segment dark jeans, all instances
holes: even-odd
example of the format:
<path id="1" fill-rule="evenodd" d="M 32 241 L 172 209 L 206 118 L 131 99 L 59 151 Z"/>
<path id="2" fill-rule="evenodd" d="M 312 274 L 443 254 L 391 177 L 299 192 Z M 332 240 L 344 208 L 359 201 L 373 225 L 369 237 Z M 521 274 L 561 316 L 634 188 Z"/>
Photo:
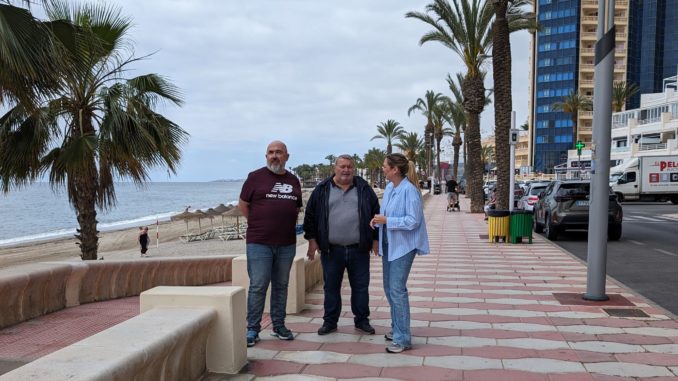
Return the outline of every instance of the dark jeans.
<path id="1" fill-rule="evenodd" d="M 369 252 L 360 250 L 357 246 L 353 247 L 331 246 L 329 254 L 321 254 L 321 262 L 323 270 L 324 290 L 324 322 L 329 325 L 336 326 L 342 309 L 341 288 L 345 270 L 347 270 L 351 289 L 351 307 L 354 317 L 355 324 L 368 321 L 369 313 L 369 297 L 368 290 L 370 278 L 369 268 L 370 264 L 370 257 Z"/>
<path id="2" fill-rule="evenodd" d="M 274 327 L 283 326 L 286 315 L 286 310 L 289 276 L 296 252 L 296 245 L 278 246 L 272 246 L 257 244 L 247 244 L 246 248 L 247 256 L 247 269 L 250 280 L 247 302 L 247 326 L 248 330 L 259 332 L 261 328 L 261 322 L 269 282 L 271 285 L 270 310 L 270 316 Z"/>

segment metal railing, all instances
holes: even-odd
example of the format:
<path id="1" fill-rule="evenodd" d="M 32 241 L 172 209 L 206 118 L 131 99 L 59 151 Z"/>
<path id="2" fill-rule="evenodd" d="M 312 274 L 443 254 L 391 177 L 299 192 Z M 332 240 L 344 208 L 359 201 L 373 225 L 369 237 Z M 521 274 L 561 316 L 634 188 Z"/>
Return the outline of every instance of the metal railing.
<path id="1" fill-rule="evenodd" d="M 652 118 L 642 119 L 638 120 L 638 125 L 642 125 L 654 123 L 657 123 L 661 121 L 661 117 L 656 117 Z"/>
<path id="2" fill-rule="evenodd" d="M 646 144 L 641 144 L 643 143 L 639 144 L 639 151 L 661 150 L 665 150 L 667 148 L 667 144 L 666 143 Z"/>

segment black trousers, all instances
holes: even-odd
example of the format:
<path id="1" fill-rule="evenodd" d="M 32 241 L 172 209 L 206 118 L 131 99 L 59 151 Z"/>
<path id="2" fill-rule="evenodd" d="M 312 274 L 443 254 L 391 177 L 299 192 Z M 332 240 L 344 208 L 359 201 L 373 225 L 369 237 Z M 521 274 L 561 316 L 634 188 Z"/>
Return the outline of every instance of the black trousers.
<path id="1" fill-rule="evenodd" d="M 324 321 L 326 325 L 336 326 L 341 313 L 342 306 L 341 289 L 345 270 L 347 270 L 351 291 L 351 307 L 354 317 L 354 323 L 357 324 L 368 320 L 369 314 L 369 295 L 368 291 L 370 279 L 370 257 L 369 252 L 360 250 L 357 245 L 345 246 L 336 246 L 332 245 L 329 254 L 325 253 L 321 255 L 321 262 L 323 270 L 324 288 Z"/>

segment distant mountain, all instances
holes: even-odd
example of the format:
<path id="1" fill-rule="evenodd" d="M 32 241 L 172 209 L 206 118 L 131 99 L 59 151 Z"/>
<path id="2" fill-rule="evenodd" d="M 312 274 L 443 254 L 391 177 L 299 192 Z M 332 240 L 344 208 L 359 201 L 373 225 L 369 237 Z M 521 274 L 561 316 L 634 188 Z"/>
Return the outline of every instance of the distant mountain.
<path id="1" fill-rule="evenodd" d="M 219 179 L 210 181 L 211 182 L 241 182 L 245 180 L 243 179 Z"/>

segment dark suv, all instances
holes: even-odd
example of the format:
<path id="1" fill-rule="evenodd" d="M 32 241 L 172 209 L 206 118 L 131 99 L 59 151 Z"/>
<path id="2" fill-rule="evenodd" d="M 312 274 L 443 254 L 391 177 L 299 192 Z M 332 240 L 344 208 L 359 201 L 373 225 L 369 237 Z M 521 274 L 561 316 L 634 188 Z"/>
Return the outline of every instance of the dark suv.
<path id="1" fill-rule="evenodd" d="M 551 240 L 556 240 L 560 232 L 566 229 L 588 229 L 589 219 L 589 208 L 590 182 L 578 180 L 557 180 L 550 183 L 548 187 L 539 195 L 539 199 L 534 206 L 534 231 L 538 233 L 544 232 L 547 238 Z M 623 210 L 615 194 L 610 191 L 608 213 L 608 240 L 619 240 L 622 233 Z"/>

